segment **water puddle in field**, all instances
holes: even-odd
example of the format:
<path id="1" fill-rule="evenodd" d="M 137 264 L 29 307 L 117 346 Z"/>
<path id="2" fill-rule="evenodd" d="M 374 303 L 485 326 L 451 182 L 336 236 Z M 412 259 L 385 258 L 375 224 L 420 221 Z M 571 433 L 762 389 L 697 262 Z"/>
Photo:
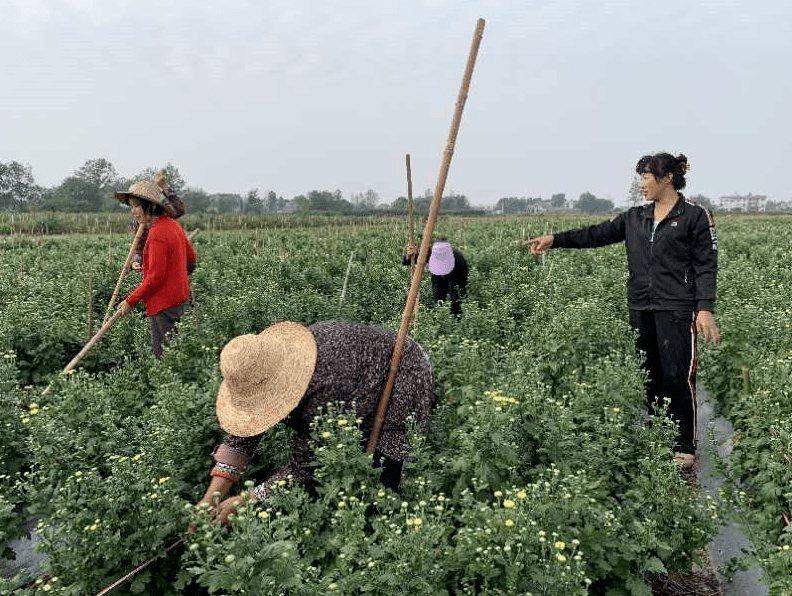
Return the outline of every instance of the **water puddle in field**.
<path id="1" fill-rule="evenodd" d="M 711 495 L 714 499 L 718 499 L 718 491 L 725 481 L 721 471 L 727 465 L 732 448 L 733 427 L 729 421 L 715 413 L 708 394 L 700 388 L 696 391 L 698 395 L 698 432 L 700 445 L 699 450 L 699 484 L 702 495 Z M 708 549 L 712 566 L 724 588 L 724 596 L 767 596 L 769 592 L 768 587 L 760 583 L 761 569 L 757 566 L 745 570 L 727 571 L 730 560 L 743 558 L 744 551 L 751 551 L 751 542 L 738 525 L 729 520 L 718 532 Z"/>
<path id="2" fill-rule="evenodd" d="M 31 519 L 22 526 L 29 532 L 29 536 L 23 536 L 8 543 L 8 546 L 15 552 L 15 559 L 11 560 L 0 558 L 0 576 L 11 579 L 17 572 L 27 569 L 32 576 L 38 575 L 40 563 L 48 556 L 34 550 L 35 545 L 39 540 L 35 530 L 37 519 Z"/>

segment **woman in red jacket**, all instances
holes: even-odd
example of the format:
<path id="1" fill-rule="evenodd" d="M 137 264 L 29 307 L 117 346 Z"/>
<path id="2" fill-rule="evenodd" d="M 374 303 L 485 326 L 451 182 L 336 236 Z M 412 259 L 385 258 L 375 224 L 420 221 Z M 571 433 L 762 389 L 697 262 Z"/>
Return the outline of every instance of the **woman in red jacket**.
<path id="1" fill-rule="evenodd" d="M 162 345 L 165 339 L 173 336 L 175 325 L 183 314 L 190 294 L 188 274 L 194 269 L 197 257 L 181 226 L 173 218 L 173 214 L 165 200 L 158 185 L 149 179 L 133 183 L 128 192 L 116 193 L 116 197 L 130 206 L 134 217 L 143 225 L 148 225 L 149 231 L 143 254 L 143 281 L 117 308 L 126 315 L 142 300 L 151 323 L 152 352 L 156 358 L 162 357 Z"/>

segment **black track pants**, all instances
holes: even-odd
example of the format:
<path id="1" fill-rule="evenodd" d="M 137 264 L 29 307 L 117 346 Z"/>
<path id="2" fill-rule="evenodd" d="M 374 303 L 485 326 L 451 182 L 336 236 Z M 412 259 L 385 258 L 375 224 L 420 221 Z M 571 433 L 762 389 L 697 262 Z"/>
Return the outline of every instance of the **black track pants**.
<path id="1" fill-rule="evenodd" d="M 648 373 L 649 380 L 646 385 L 646 395 L 649 414 L 655 414 L 654 406 L 666 398 L 670 399 L 669 414 L 679 425 L 679 435 L 674 450 L 694 454 L 698 439 L 696 431 L 697 421 L 696 377 L 697 363 L 697 351 L 695 313 L 691 311 L 634 310 L 630 309 L 630 324 L 638 333 L 637 348 L 645 354 L 644 366 Z"/>
<path id="2" fill-rule="evenodd" d="M 439 275 L 431 275 L 432 283 L 433 297 L 434 301 L 450 300 L 451 306 L 451 313 L 457 316 L 461 314 L 461 298 L 465 296 L 466 290 L 466 286 L 461 286 L 454 280 L 450 279 L 448 275 L 441 276 Z"/>

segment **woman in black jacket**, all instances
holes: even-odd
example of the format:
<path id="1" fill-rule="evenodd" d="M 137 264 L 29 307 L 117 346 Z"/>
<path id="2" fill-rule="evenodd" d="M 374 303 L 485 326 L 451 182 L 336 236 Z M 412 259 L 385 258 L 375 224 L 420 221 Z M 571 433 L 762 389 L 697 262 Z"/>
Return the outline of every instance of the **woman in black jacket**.
<path id="1" fill-rule="evenodd" d="M 712 215 L 705 207 L 684 197 L 680 191 L 686 186 L 685 173 L 690 168 L 686 157 L 662 153 L 641 157 L 635 169 L 640 177 L 640 191 L 648 202 L 619 214 L 611 221 L 585 228 L 529 239 L 532 254 L 542 254 L 550 248 L 592 248 L 625 241 L 629 271 L 628 298 L 631 324 L 637 332 L 637 346 L 645 355 L 644 365 L 648 373 L 647 398 L 649 414 L 654 415 L 654 405 L 666 398 L 670 400 L 669 414 L 679 425 L 679 435 L 674 449 L 676 461 L 685 467 L 694 464 L 697 441 L 696 424 L 697 412 L 695 378 L 697 363 L 697 333 L 718 345 L 720 335 L 712 313 L 716 296 L 717 258 L 717 241 Z"/>

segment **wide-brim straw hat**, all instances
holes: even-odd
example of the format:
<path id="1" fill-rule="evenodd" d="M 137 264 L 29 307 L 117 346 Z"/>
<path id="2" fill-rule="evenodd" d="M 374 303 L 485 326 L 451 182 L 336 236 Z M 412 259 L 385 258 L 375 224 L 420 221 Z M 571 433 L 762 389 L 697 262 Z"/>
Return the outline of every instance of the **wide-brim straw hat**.
<path id="1" fill-rule="evenodd" d="M 132 184 L 127 192 L 115 192 L 115 198 L 129 206 L 129 199 L 133 197 L 160 205 L 165 208 L 166 212 L 171 216 L 175 215 L 173 208 L 167 203 L 163 194 L 159 186 L 151 180 L 141 180 Z"/>
<path id="2" fill-rule="evenodd" d="M 427 266 L 430 272 L 435 275 L 445 275 L 449 273 L 453 270 L 455 263 L 452 246 L 448 242 L 442 241 L 438 241 L 433 244 L 430 257 Z"/>
<path id="3" fill-rule="evenodd" d="M 274 325 L 257 334 L 248 334 L 235 337 L 226 344 L 220 353 L 220 367 L 224 379 L 219 389 L 216 401 L 216 413 L 221 429 L 233 435 L 243 437 L 261 434 L 285 418 L 299 403 L 306 391 L 313 375 L 317 354 L 316 340 L 309 329 L 297 323 L 286 321 Z"/>

